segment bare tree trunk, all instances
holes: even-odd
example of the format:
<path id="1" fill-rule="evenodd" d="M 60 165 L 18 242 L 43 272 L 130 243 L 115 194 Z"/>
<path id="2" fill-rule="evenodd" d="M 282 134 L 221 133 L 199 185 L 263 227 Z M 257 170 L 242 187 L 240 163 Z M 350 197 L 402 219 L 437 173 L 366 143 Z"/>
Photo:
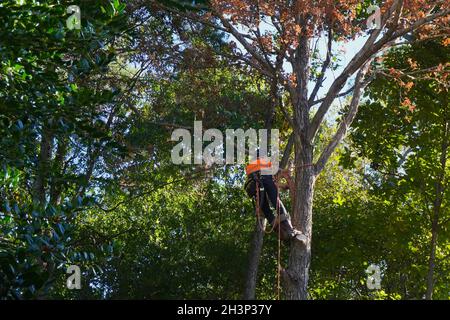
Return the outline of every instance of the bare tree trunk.
<path id="1" fill-rule="evenodd" d="M 51 182 L 50 191 L 50 203 L 54 205 L 60 204 L 61 198 L 62 189 L 62 185 L 61 178 L 64 173 L 63 171 L 64 164 L 64 160 L 67 153 L 67 140 L 63 137 L 58 138 L 58 145 L 54 161 L 53 162 L 53 171 L 54 169 L 53 175 L 54 177 Z"/>
<path id="2" fill-rule="evenodd" d="M 308 297 L 307 289 L 309 277 L 309 271 L 311 256 L 312 217 L 313 197 L 315 181 L 314 167 L 306 165 L 312 163 L 312 146 L 299 146 L 299 142 L 296 138 L 296 153 L 295 151 L 296 171 L 295 183 L 296 187 L 294 206 L 292 220 L 293 226 L 304 233 L 308 239 L 306 246 L 296 241 L 292 243 L 289 259 L 288 267 L 283 273 L 284 293 L 287 300 L 306 300 Z"/>
<path id="3" fill-rule="evenodd" d="M 295 148 L 295 192 L 292 219 L 293 226 L 304 233 L 307 237 L 307 241 L 305 245 L 296 241 L 292 243 L 289 257 L 288 268 L 282 273 L 284 294 L 287 300 L 306 300 L 308 296 L 307 291 L 311 253 L 312 215 L 313 196 L 315 180 L 315 171 L 313 165 L 313 153 L 314 149 L 308 134 L 310 123 L 309 115 L 310 107 L 308 101 L 308 83 L 310 72 L 309 64 L 310 58 L 310 38 L 306 35 L 300 37 L 299 42 L 299 46 L 295 53 L 295 60 L 293 67 L 297 81 L 296 89 L 291 94 L 291 100 L 294 107 L 294 132 L 295 136 L 294 140 Z M 302 16 L 297 23 L 302 24 Z"/>
<path id="4" fill-rule="evenodd" d="M 432 298 L 434 287 L 434 279 L 435 259 L 436 249 L 438 233 L 439 209 L 435 208 L 434 209 L 432 225 L 432 236 L 430 248 L 430 253 L 428 270 L 427 279 L 427 289 L 425 297 L 428 300 L 432 300 Z"/>
<path id="5" fill-rule="evenodd" d="M 436 250 L 438 237 L 440 212 L 442 204 L 443 198 L 444 188 L 443 183 L 445 178 L 445 174 L 447 159 L 448 144 L 449 124 L 447 119 L 445 119 L 440 161 L 440 171 L 438 175 L 438 179 L 436 182 L 436 196 L 433 205 L 432 230 L 432 237 L 430 247 L 430 253 L 428 270 L 427 279 L 427 288 L 425 298 L 428 300 L 432 300 L 433 293 L 434 287 L 434 275 L 436 255 Z"/>
<path id="6" fill-rule="evenodd" d="M 51 131 L 44 126 L 42 130 L 41 137 L 39 154 L 37 168 L 35 175 L 35 180 L 33 184 L 33 192 L 32 190 L 33 201 L 37 203 L 41 206 L 45 206 L 47 198 L 47 187 L 52 158 L 53 140 L 53 135 Z M 55 266 L 51 261 L 44 261 L 42 256 L 38 256 L 37 260 L 43 270 L 44 268 L 51 276 L 54 272 Z M 44 290 L 46 286 L 45 285 L 38 289 L 34 296 L 37 299 L 45 299 L 47 294 Z"/>
<path id="7" fill-rule="evenodd" d="M 259 218 L 260 221 L 256 221 L 250 250 L 249 263 L 247 271 L 246 284 L 243 298 L 246 300 L 254 300 L 256 296 L 256 290 L 257 278 L 261 254 L 263 245 L 264 233 L 260 226 L 265 227 L 265 218 Z"/>
<path id="8" fill-rule="evenodd" d="M 33 185 L 33 195 L 34 201 L 44 204 L 46 200 L 46 188 L 48 176 L 52 154 L 53 141 L 53 137 L 50 131 L 44 128 L 41 136 L 40 149 L 37 170 L 34 184 Z"/>

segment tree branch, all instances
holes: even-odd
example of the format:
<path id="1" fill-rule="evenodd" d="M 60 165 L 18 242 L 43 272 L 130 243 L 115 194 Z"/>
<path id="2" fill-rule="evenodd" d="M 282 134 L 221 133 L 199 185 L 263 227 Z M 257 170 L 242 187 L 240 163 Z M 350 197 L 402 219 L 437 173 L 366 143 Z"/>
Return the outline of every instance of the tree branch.
<path id="1" fill-rule="evenodd" d="M 214 12 L 217 17 L 219 18 L 223 25 L 228 31 L 228 33 L 231 33 L 241 44 L 246 50 L 246 51 L 254 57 L 268 73 L 273 74 L 274 67 L 270 64 L 256 51 L 254 47 L 253 47 L 246 41 L 244 36 L 226 19 L 219 13 L 215 12 Z"/>
<path id="2" fill-rule="evenodd" d="M 320 74 L 319 78 L 318 78 L 314 88 L 309 98 L 308 103 L 311 106 L 318 92 L 322 85 L 325 78 L 325 74 L 331 62 L 331 58 L 332 52 L 331 54 L 333 40 L 331 26 L 328 35 L 328 40 L 327 53 L 325 61 L 323 63 Z"/>
<path id="3" fill-rule="evenodd" d="M 332 154 L 335 150 L 337 146 L 342 140 L 347 132 L 357 113 L 362 91 L 369 81 L 362 81 L 367 72 L 369 67 L 369 62 L 367 62 L 365 66 L 360 70 L 356 78 L 355 88 L 348 113 L 342 120 L 339 126 L 337 131 L 329 143 L 320 156 L 315 166 L 315 174 L 318 174 L 324 169 L 325 165 Z"/>
<path id="4" fill-rule="evenodd" d="M 292 132 L 291 135 L 289 137 L 288 142 L 284 151 L 282 159 L 280 163 L 280 167 L 281 169 L 285 169 L 287 167 L 294 143 L 294 135 Z"/>
<path id="5" fill-rule="evenodd" d="M 339 98 L 347 95 L 352 92 L 353 92 L 354 88 L 354 86 L 352 86 L 352 87 L 345 91 L 340 93 L 335 97 L 338 98 Z M 313 106 L 317 104 L 321 103 L 326 99 L 324 98 L 317 100 L 311 103 L 310 106 Z"/>
<path id="6" fill-rule="evenodd" d="M 443 17 L 450 14 L 450 9 L 446 9 L 432 15 L 423 18 L 418 20 L 409 27 L 398 30 L 392 35 L 392 39 L 398 38 L 423 26 L 433 21 L 438 18 Z"/>

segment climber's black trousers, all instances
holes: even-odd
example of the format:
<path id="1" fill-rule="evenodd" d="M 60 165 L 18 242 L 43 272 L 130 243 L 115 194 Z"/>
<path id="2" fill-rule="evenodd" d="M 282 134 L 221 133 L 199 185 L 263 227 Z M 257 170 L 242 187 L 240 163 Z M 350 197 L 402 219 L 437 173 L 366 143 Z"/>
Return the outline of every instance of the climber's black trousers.
<path id="1" fill-rule="evenodd" d="M 271 224 L 273 224 L 275 217 L 272 208 L 276 211 L 277 202 L 277 198 L 278 194 L 277 187 L 274 182 L 272 175 L 259 175 L 260 201 L 260 207 L 265 217 L 269 222 Z M 279 212 L 282 216 L 282 214 L 288 214 L 283 204 L 280 199 L 279 204 Z"/>

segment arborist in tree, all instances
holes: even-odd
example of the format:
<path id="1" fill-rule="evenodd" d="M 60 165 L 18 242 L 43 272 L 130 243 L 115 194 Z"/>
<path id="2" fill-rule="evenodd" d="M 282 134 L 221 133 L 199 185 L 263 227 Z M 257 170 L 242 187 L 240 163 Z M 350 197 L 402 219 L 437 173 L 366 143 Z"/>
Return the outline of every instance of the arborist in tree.
<path id="1" fill-rule="evenodd" d="M 262 170 L 272 168 L 272 163 L 265 157 L 259 157 L 259 152 L 258 150 L 256 159 L 248 164 L 246 168 L 247 180 L 245 184 L 245 189 L 249 197 L 253 198 L 255 202 L 257 211 L 260 209 L 274 230 L 279 233 L 282 240 L 289 240 L 294 239 L 306 243 L 306 236 L 300 231 L 293 228 L 290 217 L 279 197 L 279 191 L 272 174 L 262 174 Z M 279 213 L 279 219 L 274 216 L 271 206 Z M 279 231 L 278 220 L 281 228 Z"/>

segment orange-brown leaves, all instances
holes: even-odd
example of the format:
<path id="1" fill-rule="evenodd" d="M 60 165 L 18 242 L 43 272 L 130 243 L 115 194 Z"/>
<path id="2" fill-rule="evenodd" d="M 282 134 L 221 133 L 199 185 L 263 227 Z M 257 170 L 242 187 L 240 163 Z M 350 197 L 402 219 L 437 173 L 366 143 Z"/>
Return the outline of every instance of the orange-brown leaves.
<path id="1" fill-rule="evenodd" d="M 273 51 L 273 45 L 272 36 L 269 34 L 265 34 L 258 38 L 258 40 L 264 50 L 269 52 Z"/>
<path id="2" fill-rule="evenodd" d="M 295 41 L 300 32 L 311 36 L 319 33 L 331 26 L 336 29 L 337 33 L 351 33 L 361 29 L 354 26 L 354 20 L 356 16 L 356 10 L 362 1 L 358 0 L 337 1 L 335 0 L 319 0 L 315 1 L 307 0 L 300 0 L 289 2 L 282 0 L 266 0 L 262 1 L 250 0 L 212 0 L 212 5 L 215 11 L 236 24 L 241 24 L 249 28 L 256 28 L 263 18 L 270 21 L 270 17 L 275 17 L 283 29 L 283 41 Z"/>
<path id="3" fill-rule="evenodd" d="M 410 66 L 412 70 L 416 70 L 418 69 L 418 65 L 416 61 L 415 61 L 410 58 L 408 58 L 407 61 Z"/>
<path id="4" fill-rule="evenodd" d="M 390 68 L 389 71 L 389 75 L 395 78 L 400 78 L 402 74 L 401 73 L 401 72 L 394 68 Z"/>
<path id="5" fill-rule="evenodd" d="M 407 108 L 410 112 L 413 112 L 416 108 L 416 107 L 411 101 L 409 98 L 405 98 L 401 104 L 401 105 L 403 108 Z"/>
<path id="6" fill-rule="evenodd" d="M 276 17 L 292 41 L 299 31 L 309 35 L 317 34 L 330 27 L 335 30 L 335 34 L 345 37 L 352 37 L 362 29 L 355 22 L 362 0 L 299 0 L 295 1 L 275 0 L 212 0 L 211 4 L 215 11 L 236 24 L 242 24 L 250 28 L 257 27 L 262 18 Z M 418 20 L 427 16 L 437 10 L 448 9 L 450 5 L 450 1 L 432 0 L 404 0 L 398 27 L 407 27 Z M 387 12 L 395 0 L 382 1 L 381 13 Z M 429 27 L 423 27 L 424 31 L 430 32 L 436 28 L 434 24 Z M 448 17 L 440 18 L 440 23 L 448 23 Z"/>
<path id="7" fill-rule="evenodd" d="M 408 91 L 410 91 L 414 85 L 414 82 L 410 81 L 410 82 L 404 84 L 404 88 Z"/>

